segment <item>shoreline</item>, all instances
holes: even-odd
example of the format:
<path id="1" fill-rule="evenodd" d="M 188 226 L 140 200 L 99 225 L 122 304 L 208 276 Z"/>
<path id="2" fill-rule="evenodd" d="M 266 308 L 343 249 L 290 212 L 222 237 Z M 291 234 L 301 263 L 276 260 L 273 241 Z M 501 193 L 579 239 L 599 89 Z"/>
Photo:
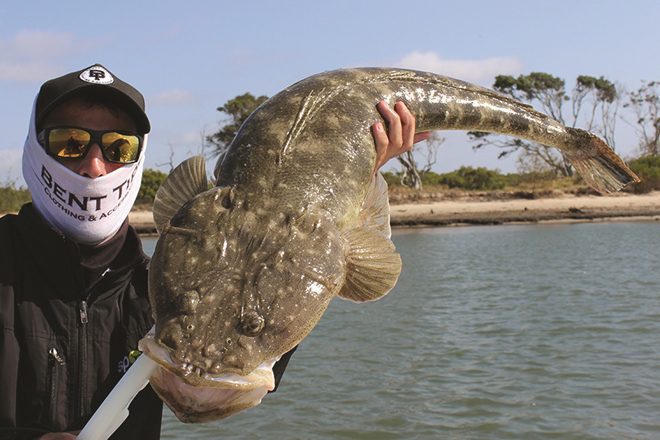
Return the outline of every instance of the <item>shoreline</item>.
<path id="1" fill-rule="evenodd" d="M 606 221 L 635 220 L 660 221 L 660 192 L 656 191 L 644 195 L 617 194 L 605 196 L 589 195 L 569 195 L 532 199 L 489 200 L 484 201 L 462 200 L 441 201 L 429 203 L 399 204 L 391 206 L 391 222 L 393 226 L 445 226 L 468 225 L 489 225 L 531 223 Z"/>
<path id="2" fill-rule="evenodd" d="M 466 226 L 516 224 L 593 222 L 612 221 L 660 221 L 660 190 L 646 194 L 636 195 L 618 193 L 606 196 L 586 195 L 567 195 L 530 199 L 478 200 L 468 197 L 457 199 L 412 203 L 393 203 L 390 208 L 391 224 L 393 228 Z M 129 223 L 142 235 L 155 235 L 156 231 L 151 211 L 135 210 L 129 214 Z"/>

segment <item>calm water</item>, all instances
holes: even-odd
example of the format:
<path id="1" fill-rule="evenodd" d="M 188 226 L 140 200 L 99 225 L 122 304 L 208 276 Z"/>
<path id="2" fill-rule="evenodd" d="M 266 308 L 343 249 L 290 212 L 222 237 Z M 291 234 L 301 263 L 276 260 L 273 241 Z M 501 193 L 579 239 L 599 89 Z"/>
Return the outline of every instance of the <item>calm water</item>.
<path id="1" fill-rule="evenodd" d="M 660 223 L 599 223 L 593 224 L 516 226 L 396 230 L 393 239 L 403 257 L 404 269 L 397 288 L 381 301 L 359 305 L 335 299 L 319 324 L 294 355 L 277 393 L 267 396 L 260 406 L 225 420 L 208 424 L 184 425 L 167 411 L 163 426 L 163 438 L 168 439 L 497 439 L 660 439 Z M 148 240 L 144 246 L 151 252 L 154 240 Z"/>

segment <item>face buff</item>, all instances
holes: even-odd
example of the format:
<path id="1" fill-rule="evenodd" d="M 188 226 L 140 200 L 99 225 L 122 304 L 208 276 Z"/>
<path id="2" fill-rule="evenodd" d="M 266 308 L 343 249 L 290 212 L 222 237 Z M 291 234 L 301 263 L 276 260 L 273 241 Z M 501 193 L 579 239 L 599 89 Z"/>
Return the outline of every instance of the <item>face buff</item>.
<path id="1" fill-rule="evenodd" d="M 140 189 L 147 138 L 146 134 L 140 157 L 136 163 L 126 165 L 106 175 L 95 178 L 84 177 L 70 170 L 48 155 L 37 140 L 34 111 L 33 109 L 28 136 L 25 143 L 22 162 L 23 175 L 32 196 L 33 205 L 51 226 L 76 242 L 84 244 L 98 244 L 111 237 L 117 232 L 127 217 Z"/>

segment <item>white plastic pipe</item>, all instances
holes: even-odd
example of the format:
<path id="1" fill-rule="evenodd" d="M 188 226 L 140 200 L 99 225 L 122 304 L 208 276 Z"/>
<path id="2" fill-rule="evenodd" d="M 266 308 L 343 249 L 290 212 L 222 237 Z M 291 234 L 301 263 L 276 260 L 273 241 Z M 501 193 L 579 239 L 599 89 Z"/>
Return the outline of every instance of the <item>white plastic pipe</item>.
<path id="1" fill-rule="evenodd" d="M 147 384 L 158 364 L 145 354 L 139 356 L 136 361 L 123 376 L 77 436 L 78 440 L 107 440 L 116 430 L 127 417 L 129 413 L 128 407 L 134 398 Z"/>

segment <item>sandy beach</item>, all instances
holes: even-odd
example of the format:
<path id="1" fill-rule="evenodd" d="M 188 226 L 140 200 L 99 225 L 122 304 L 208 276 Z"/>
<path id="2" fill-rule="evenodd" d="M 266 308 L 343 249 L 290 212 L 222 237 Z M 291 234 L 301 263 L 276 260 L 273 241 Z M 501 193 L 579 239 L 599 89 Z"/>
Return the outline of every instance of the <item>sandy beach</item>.
<path id="1" fill-rule="evenodd" d="M 476 200 L 472 198 L 455 199 L 443 201 L 391 204 L 391 224 L 395 227 L 431 226 L 484 225 L 515 223 L 603 221 L 626 220 L 649 220 L 660 221 L 660 191 L 655 191 L 647 194 L 637 195 L 622 193 L 605 196 L 588 195 L 584 196 L 564 195 L 556 197 L 530 199 Z M 144 234 L 155 233 L 152 213 L 148 211 L 136 211 L 130 212 L 129 221 L 139 232 Z"/>
<path id="2" fill-rule="evenodd" d="M 568 195 L 550 198 L 495 200 L 486 201 L 454 200 L 429 203 L 399 204 L 391 206 L 391 225 L 400 226 L 427 225 L 435 226 L 469 224 L 495 224 L 529 222 L 570 221 L 589 221 L 642 218 L 660 220 L 660 190 L 645 195 L 634 195 L 622 193 L 605 196 L 578 196 Z"/>

